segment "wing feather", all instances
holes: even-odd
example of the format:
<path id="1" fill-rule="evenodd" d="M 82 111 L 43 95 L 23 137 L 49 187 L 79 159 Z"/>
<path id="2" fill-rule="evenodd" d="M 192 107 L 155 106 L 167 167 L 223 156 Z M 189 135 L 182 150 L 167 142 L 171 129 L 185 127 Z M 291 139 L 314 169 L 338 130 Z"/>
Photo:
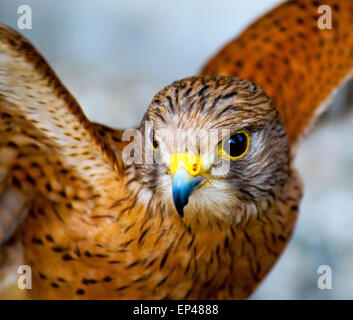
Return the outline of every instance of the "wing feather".
<path id="1" fill-rule="evenodd" d="M 339 0 L 328 0 L 323 3 L 332 9 L 332 29 L 319 29 L 318 20 L 322 15 L 318 13 L 319 5 L 317 1 L 301 1 L 285 1 L 250 25 L 237 37 L 224 46 L 221 50 L 208 61 L 202 70 L 201 74 L 224 75 L 232 75 L 252 81 L 263 88 L 271 98 L 278 109 L 285 124 L 290 143 L 295 146 L 322 112 L 329 106 L 329 102 L 339 88 L 353 76 L 353 14 L 353 1 Z"/>
<path id="2" fill-rule="evenodd" d="M 18 33 L 7 26 L 0 24 L 0 246 L 8 239 L 26 215 L 35 199 L 42 198 L 48 201 L 63 204 L 74 210 L 85 210 L 89 212 L 96 209 L 98 198 L 103 204 L 105 197 L 109 197 L 110 190 L 119 188 L 122 171 L 122 164 L 119 158 L 119 141 L 112 143 L 114 136 L 117 141 L 120 132 L 90 122 L 85 116 L 77 102 L 60 81 L 44 59 L 29 42 Z"/>

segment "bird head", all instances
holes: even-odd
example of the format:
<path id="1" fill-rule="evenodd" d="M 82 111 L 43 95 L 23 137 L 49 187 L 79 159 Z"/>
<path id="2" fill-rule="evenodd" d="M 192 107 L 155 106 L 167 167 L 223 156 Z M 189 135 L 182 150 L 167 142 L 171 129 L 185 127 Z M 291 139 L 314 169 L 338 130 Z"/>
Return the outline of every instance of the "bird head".
<path id="1" fill-rule="evenodd" d="M 250 216 L 259 214 L 262 208 L 268 208 L 277 190 L 284 186 L 290 170 L 290 153 L 284 126 L 278 112 L 263 90 L 251 82 L 228 76 L 203 76 L 184 79 L 173 83 L 162 90 L 154 97 L 141 124 L 140 129 L 144 133 L 146 143 L 144 155 L 149 147 L 153 154 L 153 162 L 135 166 L 134 183 L 139 183 L 142 198 L 158 210 L 177 213 L 185 219 L 194 217 L 211 219 L 215 218 L 238 223 Z"/>

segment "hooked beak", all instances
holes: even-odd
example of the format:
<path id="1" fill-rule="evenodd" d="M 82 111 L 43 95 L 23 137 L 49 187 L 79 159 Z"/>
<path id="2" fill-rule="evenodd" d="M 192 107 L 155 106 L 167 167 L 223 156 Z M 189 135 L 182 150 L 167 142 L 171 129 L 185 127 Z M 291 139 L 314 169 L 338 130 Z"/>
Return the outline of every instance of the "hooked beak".
<path id="1" fill-rule="evenodd" d="M 195 156 L 191 156 L 185 153 L 180 153 L 173 155 L 170 169 L 173 176 L 173 199 L 175 207 L 180 217 L 183 217 L 184 215 L 183 209 L 188 203 L 189 198 L 193 191 L 199 184 L 206 179 L 200 175 L 201 167 L 200 158 Z"/>

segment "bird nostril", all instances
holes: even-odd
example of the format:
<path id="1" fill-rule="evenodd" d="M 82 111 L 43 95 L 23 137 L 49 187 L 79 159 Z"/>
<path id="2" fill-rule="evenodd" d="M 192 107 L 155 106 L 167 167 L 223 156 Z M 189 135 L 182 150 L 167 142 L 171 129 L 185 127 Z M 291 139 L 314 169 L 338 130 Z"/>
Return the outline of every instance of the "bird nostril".
<path id="1" fill-rule="evenodd" d="M 170 167 L 170 171 L 173 175 L 175 173 L 177 169 L 182 168 L 186 169 L 192 176 L 195 176 L 199 174 L 202 168 L 202 166 L 201 159 L 198 157 L 193 155 L 189 155 L 185 153 L 180 153 L 176 154 L 173 154 L 171 160 Z"/>
<path id="2" fill-rule="evenodd" d="M 192 166 L 192 170 L 195 172 L 197 172 L 198 168 L 198 164 L 196 163 L 195 162 Z"/>
<path id="3" fill-rule="evenodd" d="M 195 175 L 199 173 L 200 171 L 200 164 L 198 162 L 194 162 L 196 163 L 193 163 L 191 167 L 192 171 L 192 174 Z"/>

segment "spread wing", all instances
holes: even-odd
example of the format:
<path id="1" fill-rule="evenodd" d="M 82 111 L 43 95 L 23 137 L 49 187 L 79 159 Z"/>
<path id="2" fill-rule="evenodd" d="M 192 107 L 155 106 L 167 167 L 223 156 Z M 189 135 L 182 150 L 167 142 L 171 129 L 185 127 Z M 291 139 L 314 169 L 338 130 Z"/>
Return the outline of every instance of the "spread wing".
<path id="1" fill-rule="evenodd" d="M 262 87 L 272 99 L 282 116 L 290 142 L 295 145 L 308 127 L 329 104 L 330 99 L 340 86 L 352 76 L 353 68 L 353 1 L 339 0 L 324 0 L 325 10 L 318 14 L 319 1 L 299 1 L 287 1 L 272 10 L 245 29 L 243 33 L 225 46 L 206 64 L 201 73 L 216 75 L 232 75 L 252 81 Z M 328 12 L 327 5 L 331 11 L 332 23 L 332 29 L 318 29 L 318 19 Z"/>
<path id="2" fill-rule="evenodd" d="M 0 247 L 13 233 L 30 210 L 34 200 L 40 198 L 55 203 L 65 204 L 69 209 L 91 211 L 105 201 L 112 189 L 117 190 L 120 186 L 122 164 L 119 154 L 123 145 L 120 141 L 121 132 L 88 121 L 77 102 L 62 84 L 43 58 L 21 35 L 7 26 L 0 24 Z"/>
<path id="3" fill-rule="evenodd" d="M 118 129 L 112 128 L 108 126 L 92 122 L 92 124 L 96 129 L 97 133 L 111 149 L 113 152 L 116 158 L 119 163 L 119 171 L 122 172 L 123 168 L 123 164 L 121 161 L 123 148 L 127 145 L 128 142 L 122 140 L 124 130 L 122 129 Z"/>

